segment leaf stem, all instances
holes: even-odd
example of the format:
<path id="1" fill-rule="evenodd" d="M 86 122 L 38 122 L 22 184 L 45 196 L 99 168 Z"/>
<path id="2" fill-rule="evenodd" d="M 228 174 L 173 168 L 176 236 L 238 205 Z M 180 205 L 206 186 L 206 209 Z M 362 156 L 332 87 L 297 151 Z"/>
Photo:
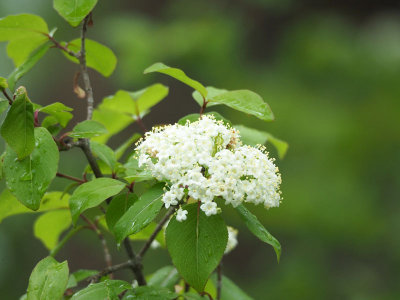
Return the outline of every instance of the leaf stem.
<path id="1" fill-rule="evenodd" d="M 85 183 L 85 181 L 75 177 L 71 176 L 58 172 L 57 171 L 56 176 L 59 177 L 64 178 L 77 182 L 81 184 Z"/>
<path id="2" fill-rule="evenodd" d="M 9 105 L 12 105 L 13 101 L 10 96 L 9 96 L 5 90 L 4 88 L 2 91 L 2 92 L 7 99 L 9 103 Z"/>
<path id="3" fill-rule="evenodd" d="M 56 48 L 60 49 L 65 52 L 69 55 L 78 59 L 79 59 L 80 54 L 73 51 L 69 49 L 65 46 L 64 46 L 57 41 L 54 37 L 48 34 L 44 34 L 54 45 Z"/>
<path id="4" fill-rule="evenodd" d="M 158 234 L 162 229 L 165 224 L 169 219 L 171 215 L 175 212 L 176 208 L 175 207 L 171 207 L 167 212 L 163 218 L 158 224 L 153 232 L 143 247 L 138 254 L 137 257 L 142 258 L 150 247 L 152 242 L 153 242 Z"/>
<path id="5" fill-rule="evenodd" d="M 79 227 L 72 228 L 64 237 L 56 246 L 55 248 L 50 251 L 49 255 L 53 257 L 55 257 L 57 254 L 70 238 L 83 229 L 88 228 L 85 226 L 77 226 Z"/>
<path id="6" fill-rule="evenodd" d="M 203 104 L 201 108 L 200 107 L 200 111 L 199 113 L 201 117 L 204 112 L 207 106 L 208 102 L 208 100 L 207 102 L 204 96 L 203 99 Z"/>

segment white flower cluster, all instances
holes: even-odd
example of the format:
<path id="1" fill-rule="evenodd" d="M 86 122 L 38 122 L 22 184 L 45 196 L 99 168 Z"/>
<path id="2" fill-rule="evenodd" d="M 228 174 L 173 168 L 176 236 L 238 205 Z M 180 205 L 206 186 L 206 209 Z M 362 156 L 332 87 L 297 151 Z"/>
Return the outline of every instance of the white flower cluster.
<path id="1" fill-rule="evenodd" d="M 176 205 L 187 196 L 202 202 L 201 209 L 208 216 L 217 214 L 219 209 L 214 201 L 216 197 L 224 198 L 226 204 L 238 205 L 244 202 L 250 202 L 256 204 L 263 204 L 266 208 L 279 206 L 280 198 L 279 186 L 281 182 L 281 178 L 277 168 L 262 147 L 256 148 L 242 145 L 238 131 L 209 116 L 203 116 L 200 120 L 182 125 L 176 124 L 154 129 L 145 135 L 145 139 L 140 141 L 137 147 L 139 166 L 148 168 L 157 180 L 167 182 L 169 186 L 162 199 L 166 208 L 172 205 Z M 177 213 L 177 219 L 181 221 L 186 219 L 186 211 L 181 209 Z"/>
<path id="2" fill-rule="evenodd" d="M 226 248 L 224 254 L 228 254 L 230 252 L 237 246 L 238 242 L 237 238 L 238 232 L 238 230 L 233 228 L 234 227 L 227 226 L 228 234 L 228 240 Z"/>

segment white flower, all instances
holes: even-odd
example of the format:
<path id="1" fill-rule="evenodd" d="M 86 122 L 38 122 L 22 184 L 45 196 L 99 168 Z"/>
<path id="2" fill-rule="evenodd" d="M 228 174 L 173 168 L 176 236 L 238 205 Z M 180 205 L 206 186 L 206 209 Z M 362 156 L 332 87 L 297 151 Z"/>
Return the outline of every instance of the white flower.
<path id="1" fill-rule="evenodd" d="M 227 226 L 228 234 L 228 240 L 226 248 L 224 254 L 226 254 L 230 252 L 236 247 L 238 243 L 237 238 L 238 230 L 233 228 L 234 227 Z"/>
<path id="2" fill-rule="evenodd" d="M 177 212 L 176 219 L 176 220 L 180 222 L 186 220 L 187 218 L 187 216 L 186 216 L 188 212 L 187 210 L 183 210 L 182 208 L 179 208 Z"/>
<path id="3" fill-rule="evenodd" d="M 157 240 L 153 240 L 150 246 L 152 250 L 153 249 L 156 249 L 160 247 L 161 245 Z"/>
<path id="4" fill-rule="evenodd" d="M 279 188 L 282 179 L 273 160 L 269 158 L 264 147 L 242 146 L 238 131 L 209 116 L 203 116 L 200 120 L 182 125 L 178 124 L 155 128 L 150 132 L 146 133 L 145 139 L 140 141 L 137 147 L 137 155 L 140 165 L 148 169 L 157 180 L 168 182 L 169 190 L 164 193 L 162 200 L 166 208 L 177 204 L 182 201 L 185 194 L 202 203 L 201 209 L 208 216 L 218 213 L 219 209 L 214 201 L 217 196 L 224 199 L 226 204 L 237 206 L 244 202 L 249 202 L 255 204 L 262 204 L 267 208 L 279 206 L 281 199 Z M 183 220 L 183 215 L 179 214 L 179 218 Z"/>

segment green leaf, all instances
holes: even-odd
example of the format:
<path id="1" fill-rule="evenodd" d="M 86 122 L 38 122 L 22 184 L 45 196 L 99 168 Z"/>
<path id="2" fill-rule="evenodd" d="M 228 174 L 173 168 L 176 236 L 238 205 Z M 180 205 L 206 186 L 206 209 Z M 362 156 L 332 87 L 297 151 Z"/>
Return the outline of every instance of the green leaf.
<path id="1" fill-rule="evenodd" d="M 8 100 L 1 98 L 0 99 L 0 117 L 2 113 L 3 115 L 3 111 L 4 112 L 9 108 L 9 104 Z"/>
<path id="2" fill-rule="evenodd" d="M 228 90 L 224 89 L 219 89 L 211 86 L 207 86 L 206 88 L 208 93 L 207 92 L 207 96 L 206 100 L 213 98 L 213 97 L 223 93 L 228 92 Z M 194 99 L 199 105 L 201 108 L 203 105 L 203 101 L 204 101 L 202 96 L 198 91 L 194 91 L 192 94 L 192 96 Z M 207 107 L 210 107 L 215 105 L 219 105 L 219 103 L 215 103 L 211 102 L 207 104 Z"/>
<path id="3" fill-rule="evenodd" d="M 17 67 L 24 63 L 32 52 L 47 41 L 48 27 L 45 21 L 39 16 L 28 14 L 16 15 L 8 16 L 0 20 L 0 41 L 9 41 L 7 48 L 7 53 L 9 57 L 13 59 L 15 66 Z"/>
<path id="4" fill-rule="evenodd" d="M 266 132 L 251 128 L 247 127 L 243 125 L 233 125 L 238 130 L 239 130 L 242 142 L 249 145 L 254 146 L 258 144 L 262 145 L 268 142 L 272 144 L 276 149 L 281 160 L 285 155 L 289 146 L 286 142 L 276 138 L 272 135 Z"/>
<path id="5" fill-rule="evenodd" d="M 241 204 L 235 208 L 239 214 L 246 225 L 251 232 L 262 241 L 266 243 L 271 245 L 275 250 L 278 262 L 279 262 L 281 253 L 281 246 L 278 240 L 269 233 L 265 228 L 259 221 L 256 216 L 251 213 L 245 206 Z"/>
<path id="6" fill-rule="evenodd" d="M 128 239 L 135 241 L 144 241 L 148 240 L 155 230 L 157 226 L 156 222 L 152 222 L 149 224 L 140 231 L 135 234 L 130 235 Z M 161 245 L 159 246 L 165 247 L 165 239 L 164 235 L 165 231 L 164 229 L 161 229 L 159 233 L 157 235 L 155 240 Z"/>
<path id="7" fill-rule="evenodd" d="M 68 280 L 68 273 L 69 273 L 67 261 L 59 263 L 52 257 L 46 257 L 37 264 L 34 269 L 30 277 L 27 295 L 27 300 L 55 300 L 62 299 Z"/>
<path id="8" fill-rule="evenodd" d="M 113 173 L 117 164 L 117 160 L 114 151 L 109 147 L 107 145 L 98 143 L 94 141 L 93 140 L 90 144 L 92 152 L 96 156 L 108 166 L 110 167 Z"/>
<path id="9" fill-rule="evenodd" d="M 39 208 L 41 199 L 55 176 L 58 168 L 59 154 L 58 148 L 49 132 L 40 126 L 34 130 L 36 148 L 33 151 L 31 155 L 21 160 L 17 160 L 17 154 L 8 146 L 4 160 L 4 172 L 7 186 L 20 202 L 30 209 L 35 210 Z"/>
<path id="10" fill-rule="evenodd" d="M 34 233 L 35 237 L 41 240 L 47 249 L 52 250 L 58 243 L 60 235 L 71 225 L 71 213 L 67 210 L 55 210 L 43 214 L 37 218 L 34 224 Z"/>
<path id="11" fill-rule="evenodd" d="M 202 296 L 198 294 L 190 292 L 191 293 L 185 293 L 184 295 L 184 299 L 187 300 L 208 300 L 210 299 L 206 296 Z"/>
<path id="12" fill-rule="evenodd" d="M 112 74 L 115 69 L 117 63 L 117 59 L 115 55 L 111 49 L 95 41 L 86 38 L 85 42 L 86 62 L 88 67 L 92 68 L 102 74 L 103 76 L 108 77 Z M 75 52 L 79 52 L 81 49 L 81 39 L 76 39 L 64 45 L 69 49 Z M 63 52 L 66 58 L 77 64 L 80 63 L 78 59 L 69 55 L 69 54 Z"/>
<path id="13" fill-rule="evenodd" d="M 129 182 L 134 182 L 132 181 L 139 182 L 153 179 L 153 177 L 150 171 L 146 169 L 138 167 L 138 161 L 133 155 L 124 166 L 126 169 L 124 179 L 128 181 Z"/>
<path id="14" fill-rule="evenodd" d="M 4 189 L 0 196 L 0 224 L 2 220 L 10 216 L 15 215 L 26 213 L 36 213 L 23 205 L 22 205 L 8 189 Z M 40 212 L 62 208 L 68 208 L 69 195 L 67 194 L 62 195 L 62 192 L 51 192 L 45 194 L 41 201 L 41 208 L 36 212 Z"/>
<path id="15" fill-rule="evenodd" d="M 127 292 L 122 299 L 129 300 L 127 299 L 146 300 L 163 300 L 176 299 L 178 295 L 168 290 L 168 289 L 151 286 L 141 286 Z"/>
<path id="16" fill-rule="evenodd" d="M 78 26 L 83 19 L 92 11 L 97 3 L 97 0 L 54 0 L 53 5 L 54 9 L 58 12 L 60 16 L 66 20 L 70 25 L 74 27 Z"/>
<path id="17" fill-rule="evenodd" d="M 20 87 L 17 91 L 15 100 L 9 110 L 1 128 L 1 134 L 7 143 L 17 154 L 19 159 L 22 159 L 31 154 L 35 146 L 33 114 L 33 106 L 27 95 L 24 87 Z"/>
<path id="18" fill-rule="evenodd" d="M 254 299 L 247 295 L 244 291 L 228 278 L 226 276 L 222 276 L 221 295 L 221 300 L 252 300 Z M 217 283 L 217 278 L 216 276 L 212 276 L 213 281 L 216 286 Z"/>
<path id="19" fill-rule="evenodd" d="M 70 198 L 69 201 L 73 224 L 76 224 L 78 218 L 81 213 L 90 208 L 94 207 L 98 205 L 108 198 L 117 194 L 126 186 L 123 182 L 114 179 L 108 178 L 97 178 L 79 186 L 74 192 Z"/>
<path id="20" fill-rule="evenodd" d="M 116 159 L 120 159 L 133 143 L 140 139 L 141 135 L 136 133 L 132 137 L 127 140 L 115 150 Z M 7 105 L 8 107 L 8 102 Z"/>
<path id="21" fill-rule="evenodd" d="M 183 125 L 185 125 L 187 121 L 191 122 L 191 123 L 199 120 L 200 116 L 200 114 L 194 113 L 195 114 L 190 114 L 182 118 L 178 121 L 178 124 Z M 227 125 L 231 126 L 232 125 L 230 121 L 217 112 L 208 112 L 203 115 L 206 115 L 211 116 L 211 115 L 215 117 L 216 120 L 220 120 L 223 121 L 224 124 Z"/>
<path id="22" fill-rule="evenodd" d="M 8 88 L 8 83 L 6 78 L 0 77 L 0 90 L 4 90 Z"/>
<path id="23" fill-rule="evenodd" d="M 70 120 L 71 120 L 73 116 L 73 115 L 69 112 L 73 110 L 72 108 L 68 107 L 63 104 L 59 102 L 56 102 L 51 104 L 44 107 L 39 108 L 38 111 L 48 114 L 56 119 L 61 126 L 65 128 Z"/>
<path id="24" fill-rule="evenodd" d="M 100 107 L 94 110 L 92 119 L 102 124 L 106 129 L 108 133 L 94 138 L 94 140 L 103 143 L 107 142 L 110 137 L 126 128 L 130 124 L 134 122 L 134 119 L 130 116 L 126 114 L 111 110 L 106 108 L 102 108 L 101 104 Z"/>
<path id="25" fill-rule="evenodd" d="M 259 95 L 251 91 L 247 90 L 237 90 L 235 91 L 231 91 L 224 93 L 219 94 L 209 99 L 210 103 L 224 104 L 232 108 L 245 113 L 256 116 L 258 118 L 265 121 L 270 121 L 274 120 L 274 116 L 270 108 Z"/>
<path id="26" fill-rule="evenodd" d="M 15 69 L 13 71 L 9 76 L 8 79 L 9 89 L 14 90 L 16 82 L 23 76 L 33 68 L 36 64 L 47 52 L 50 48 L 52 43 L 48 42 L 44 44 L 35 49 L 29 56 L 26 60 Z"/>
<path id="27" fill-rule="evenodd" d="M 172 290 L 174 289 L 175 284 L 179 281 L 180 277 L 178 272 L 175 267 L 171 266 L 165 266 L 153 273 L 148 281 L 148 286 L 153 286 L 165 288 Z"/>
<path id="28" fill-rule="evenodd" d="M 153 220 L 157 215 L 163 205 L 161 199 L 164 191 L 163 190 L 164 184 L 160 183 L 152 187 L 141 196 L 138 201 L 134 203 L 118 221 L 114 227 L 114 233 L 116 237 L 118 243 L 120 243 L 123 239 L 129 235 L 137 233 L 153 221 Z"/>
<path id="29" fill-rule="evenodd" d="M 183 209 L 188 210 L 187 220 L 179 223 L 174 216 L 170 221 L 166 230 L 166 241 L 168 250 L 174 264 L 181 275 L 189 285 L 199 292 L 203 291 L 208 279 L 210 275 L 218 265 L 224 253 L 226 247 L 228 236 L 226 225 L 224 221 L 220 215 L 214 215 L 207 217 L 204 212 L 199 209 L 197 203 L 184 205 Z"/>
<path id="30" fill-rule="evenodd" d="M 152 73 L 153 72 L 157 72 L 165 74 L 170 76 L 197 90 L 202 96 L 202 97 L 206 98 L 208 92 L 206 88 L 199 82 L 190 78 L 181 70 L 177 68 L 173 68 L 166 65 L 160 62 L 158 62 L 147 68 L 144 72 L 144 74 Z"/>
<path id="31" fill-rule="evenodd" d="M 92 120 L 86 120 L 77 124 L 69 135 L 72 137 L 77 138 L 89 138 L 102 135 L 107 133 L 107 129 L 104 126 L 104 125 L 96 121 Z"/>
<path id="32" fill-rule="evenodd" d="M 157 83 L 157 84 L 152 85 L 143 89 L 139 91 L 130 93 L 131 97 L 135 103 L 135 115 L 139 115 L 142 116 L 147 113 L 150 109 L 152 107 L 158 103 L 168 95 L 169 89 L 165 86 L 161 84 Z"/>
<path id="33" fill-rule="evenodd" d="M 107 225 L 110 231 L 113 232 L 113 228 L 114 226 L 124 213 L 132 206 L 135 201 L 137 201 L 137 197 L 135 194 L 131 193 L 125 193 L 116 196 L 113 198 L 107 209 L 106 215 L 106 219 Z"/>
<path id="34" fill-rule="evenodd" d="M 71 298 L 71 300 L 98 300 L 102 299 L 113 300 L 119 300 L 118 295 L 128 289 L 132 288 L 130 284 L 127 282 L 119 280 L 105 280 L 99 283 L 91 284 L 85 288 L 75 293 Z"/>
<path id="35" fill-rule="evenodd" d="M 96 270 L 92 270 L 82 269 L 77 271 L 76 271 L 71 274 L 72 275 L 74 276 L 76 281 L 79 282 L 84 280 L 92 276 L 97 274 L 99 272 Z"/>

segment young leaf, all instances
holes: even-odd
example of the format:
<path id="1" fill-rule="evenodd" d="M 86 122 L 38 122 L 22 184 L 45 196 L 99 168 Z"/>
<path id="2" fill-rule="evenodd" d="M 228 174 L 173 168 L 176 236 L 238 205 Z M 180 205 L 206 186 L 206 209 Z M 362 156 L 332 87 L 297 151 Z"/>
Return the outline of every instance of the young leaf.
<path id="1" fill-rule="evenodd" d="M 2 220 L 10 216 L 15 215 L 26 213 L 35 213 L 31 210 L 26 207 L 27 206 L 22 205 L 8 189 L 4 189 L 0 196 L 0 224 Z M 41 201 L 41 206 L 38 212 L 40 212 L 62 208 L 68 208 L 68 203 L 69 195 L 64 193 L 63 197 L 61 192 L 51 192 L 45 194 Z"/>
<path id="2" fill-rule="evenodd" d="M 68 280 L 68 273 L 69 273 L 67 261 L 59 263 L 52 257 L 46 257 L 37 264 L 34 269 L 29 279 L 29 284 L 27 292 L 27 300 L 58 300 L 62 299 Z"/>
<path id="3" fill-rule="evenodd" d="M 119 280 L 105 280 L 99 283 L 91 284 L 85 288 L 75 293 L 71 298 L 71 300 L 97 300 L 101 299 L 114 300 L 119 300 L 118 295 L 126 290 L 131 289 L 131 285 L 127 282 Z"/>
<path id="4" fill-rule="evenodd" d="M 107 142 L 110 137 L 126 128 L 130 124 L 134 122 L 134 119 L 129 115 L 105 108 L 103 108 L 101 104 L 100 107 L 94 110 L 92 120 L 96 121 L 102 124 L 106 129 L 108 133 L 102 135 L 94 138 L 94 140 L 103 143 Z"/>
<path id="5" fill-rule="evenodd" d="M 143 89 L 139 91 L 130 93 L 130 95 L 134 102 L 136 102 L 135 109 L 135 115 L 139 115 L 142 116 L 146 114 L 150 109 L 150 108 L 154 106 L 167 96 L 169 91 L 168 87 L 158 83 L 153 85 L 152 85 Z"/>
<path id="6" fill-rule="evenodd" d="M 102 144 L 92 141 L 90 144 L 92 152 L 93 152 L 95 156 L 96 156 L 108 166 L 110 167 L 112 172 L 114 172 L 117 164 L 117 160 L 114 152 L 111 148 L 104 144 Z"/>
<path id="7" fill-rule="evenodd" d="M 94 207 L 98 205 L 108 198 L 117 194 L 126 186 L 123 182 L 114 179 L 108 178 L 97 178 L 79 186 L 74 192 L 70 198 L 69 201 L 73 224 L 76 224 L 78 218 L 81 213 L 90 208 Z"/>
<path id="8" fill-rule="evenodd" d="M 102 135 L 107 133 L 107 129 L 100 123 L 96 121 L 92 120 L 86 120 L 77 124 L 69 135 L 72 137 L 77 138 L 89 138 Z"/>
<path id="9" fill-rule="evenodd" d="M 118 243 L 120 243 L 123 239 L 129 235 L 134 234 L 138 232 L 148 225 L 156 217 L 160 210 L 163 204 L 161 200 L 163 193 L 163 188 L 164 184 L 158 184 L 152 187 L 141 196 L 138 201 L 134 203 L 118 221 L 114 227 L 114 233 L 116 237 Z"/>
<path id="10" fill-rule="evenodd" d="M 148 281 L 148 285 L 150 286 L 154 286 L 168 289 L 173 290 L 175 285 L 178 281 L 180 278 L 179 274 L 175 267 L 171 266 L 166 266 L 159 269 L 154 273 L 153 273 Z"/>
<path id="11" fill-rule="evenodd" d="M 233 125 L 240 132 L 241 140 L 246 144 L 253 146 L 260 144 L 262 145 L 268 142 L 272 144 L 276 149 L 281 160 L 285 155 L 289 146 L 286 142 L 276 138 L 272 135 L 266 132 L 251 128 L 247 127 L 243 125 Z"/>
<path id="12" fill-rule="evenodd" d="M 24 87 L 20 87 L 17 91 L 15 100 L 9 110 L 1 128 L 1 134 L 7 143 L 17 154 L 19 159 L 22 159 L 31 154 L 35 146 L 33 112 L 33 106 L 27 95 Z"/>
<path id="13" fill-rule="evenodd" d="M 276 253 L 278 262 L 279 262 L 281 253 L 281 246 L 278 240 L 271 235 L 259 221 L 256 216 L 251 213 L 244 205 L 240 205 L 235 208 L 248 228 L 252 233 L 262 241 L 266 243 L 271 245 L 274 249 Z"/>
<path id="14" fill-rule="evenodd" d="M 206 98 L 207 96 L 208 91 L 207 90 L 201 83 L 190 78 L 181 70 L 177 68 L 173 68 L 166 65 L 160 62 L 158 62 L 147 68 L 144 72 L 144 74 L 152 73 L 153 72 L 157 72 L 165 74 L 170 76 L 197 90 L 202 96 L 202 97 Z"/>
<path id="15" fill-rule="evenodd" d="M 43 214 L 37 218 L 34 224 L 34 234 L 36 238 L 40 239 L 48 250 L 52 250 L 58 243 L 59 237 L 71 224 L 71 213 L 67 210 L 55 210 Z"/>
<path id="16" fill-rule="evenodd" d="M 222 276 L 221 293 L 221 300 L 252 300 L 254 299 L 247 295 L 244 291 L 228 278 L 226 276 Z M 212 276 L 213 281 L 215 285 L 217 284 L 217 280 L 216 276 Z"/>
<path id="17" fill-rule="evenodd" d="M 28 14 L 16 15 L 8 16 L 0 20 L 0 41 L 9 41 L 7 48 L 7 53 L 10 58 L 13 59 L 16 68 L 26 61 L 31 53 L 40 46 L 45 43 L 48 39 L 44 34 L 48 34 L 48 27 L 45 21 L 39 16 Z"/>
<path id="18" fill-rule="evenodd" d="M 231 91 L 224 93 L 219 94 L 209 99 L 210 103 L 214 103 L 223 104 L 242 112 L 253 115 L 262 120 L 266 121 L 270 121 L 274 120 L 274 116 L 270 108 L 259 95 L 251 91 L 247 90 L 237 90 L 235 91 Z"/>
<path id="19" fill-rule="evenodd" d="M 184 205 L 183 209 L 188 210 L 187 220 L 179 223 L 174 216 L 170 221 L 166 230 L 166 238 L 167 248 L 174 264 L 181 275 L 189 285 L 199 292 L 203 291 L 209 277 L 212 272 L 218 265 L 222 257 L 226 247 L 228 236 L 226 225 L 224 221 L 220 215 L 214 215 L 207 217 L 204 212 L 200 210 L 197 203 Z"/>
<path id="20" fill-rule="evenodd" d="M 86 38 L 85 45 L 86 58 L 87 66 L 94 69 L 103 75 L 103 76 L 108 77 L 112 74 L 115 69 L 117 63 L 117 59 L 115 55 L 112 50 L 105 46 L 95 41 Z M 81 39 L 76 39 L 64 45 L 69 49 L 75 52 L 79 52 L 81 49 Z M 66 58 L 67 58 L 73 62 L 78 64 L 80 63 L 78 59 L 67 54 L 68 53 L 63 52 Z"/>
<path id="21" fill-rule="evenodd" d="M 213 97 L 223 93 L 228 92 L 228 90 L 224 89 L 219 89 L 211 86 L 207 86 L 206 88 L 208 93 L 207 92 L 207 96 L 206 100 L 212 99 Z M 202 96 L 198 91 L 194 91 L 192 94 L 192 96 L 197 103 L 198 103 L 200 107 L 203 106 L 203 101 L 204 101 Z M 214 105 L 219 105 L 219 103 L 215 103 L 211 102 L 207 104 L 207 107 L 216 106 Z"/>
<path id="22" fill-rule="evenodd" d="M 125 300 L 131 299 L 146 300 L 168 300 L 177 299 L 178 295 L 172 292 L 167 289 L 158 287 L 150 286 L 141 286 L 127 292 L 122 299 Z"/>
<path id="23" fill-rule="evenodd" d="M 131 193 L 125 193 L 118 195 L 113 198 L 107 209 L 106 215 L 106 219 L 107 225 L 110 231 L 113 232 L 113 228 L 114 226 L 124 213 L 137 201 L 137 197 L 135 194 Z"/>
<path id="24" fill-rule="evenodd" d="M 53 5 L 54 9 L 58 12 L 60 16 L 66 20 L 70 25 L 74 27 L 78 26 L 83 19 L 92 11 L 97 3 L 97 0 L 54 0 Z"/>
<path id="25" fill-rule="evenodd" d="M 40 201 L 56 174 L 58 168 L 59 154 L 58 148 L 49 132 L 40 126 L 34 130 L 36 147 L 31 154 L 31 155 L 21 160 L 17 160 L 17 154 L 8 146 L 4 160 L 4 172 L 7 186 L 22 204 L 33 210 L 37 210 L 40 205 Z"/>
<path id="26" fill-rule="evenodd" d="M 59 102 L 56 102 L 51 104 L 44 107 L 39 108 L 38 111 L 48 114 L 54 117 L 62 127 L 66 127 L 68 123 L 72 118 L 74 116 L 69 112 L 73 110 L 72 108 L 68 107 L 63 104 Z"/>
<path id="27" fill-rule="evenodd" d="M 8 83 L 6 78 L 0 77 L 0 90 L 4 90 L 8 88 Z"/>
<path id="28" fill-rule="evenodd" d="M 50 42 L 47 42 L 35 49 L 24 62 L 14 69 L 12 73 L 9 75 L 8 79 L 9 89 L 14 90 L 16 82 L 36 65 L 36 64 L 47 52 L 50 48 L 51 44 Z"/>

